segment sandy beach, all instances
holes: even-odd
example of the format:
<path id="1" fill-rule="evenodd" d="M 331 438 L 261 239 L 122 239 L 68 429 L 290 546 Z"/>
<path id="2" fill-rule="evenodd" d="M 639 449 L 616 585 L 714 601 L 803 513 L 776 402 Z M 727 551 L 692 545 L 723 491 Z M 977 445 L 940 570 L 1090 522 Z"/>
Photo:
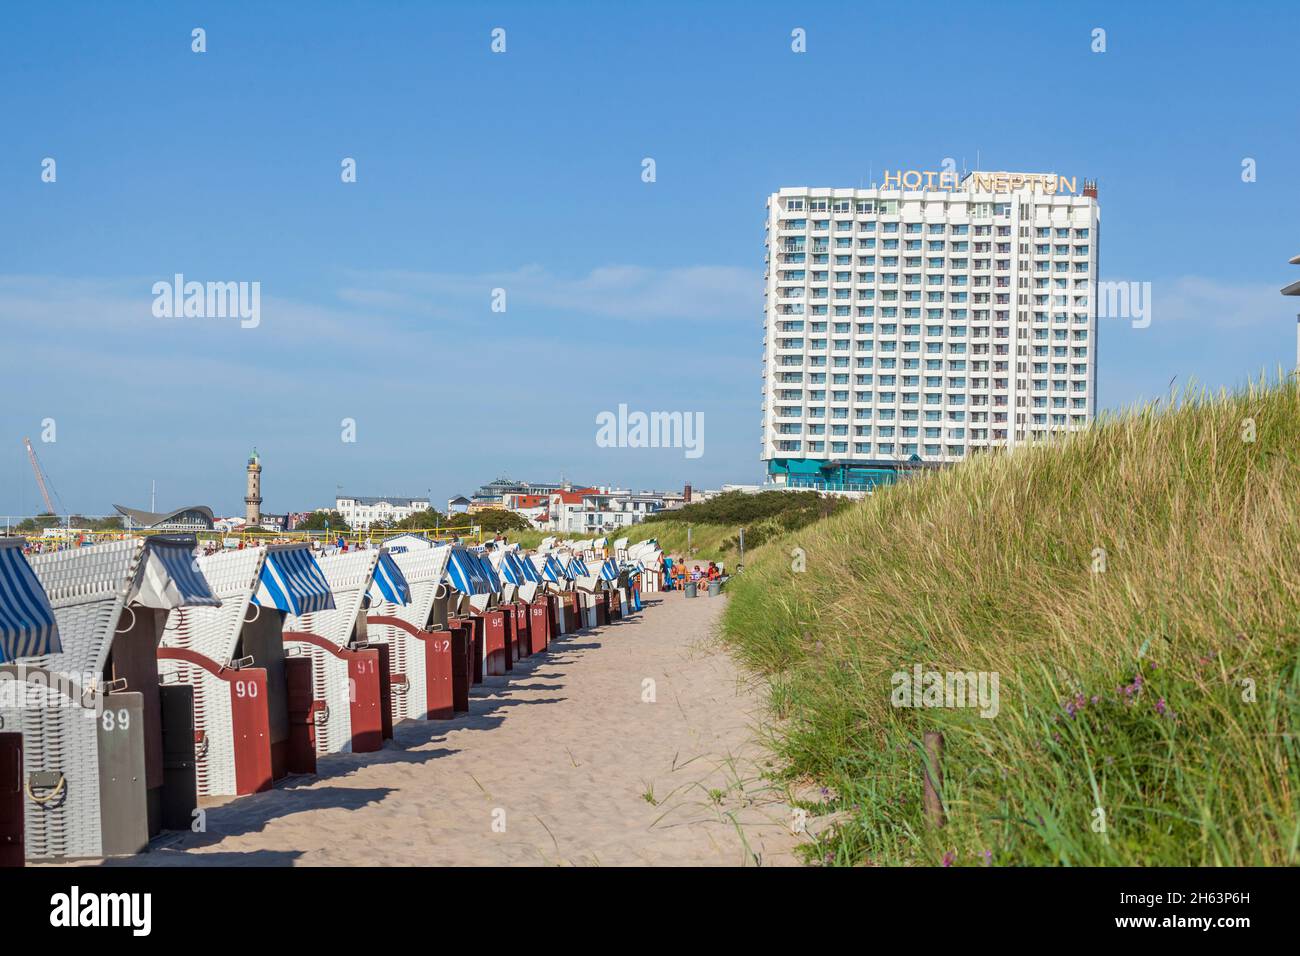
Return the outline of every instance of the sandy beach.
<path id="1" fill-rule="evenodd" d="M 766 753 L 755 738 L 763 707 L 763 686 L 738 668 L 716 641 L 715 628 L 726 598 L 687 599 L 672 592 L 651 596 L 645 611 L 625 621 L 561 638 L 548 653 L 518 663 L 509 677 L 492 677 L 473 689 L 471 713 L 449 722 L 404 722 L 382 752 L 321 758 L 319 777 L 291 778 L 265 794 L 204 802 L 207 832 L 166 834 L 141 856 L 108 861 L 103 865 L 616 865 L 789 865 L 797 863 L 786 795 L 761 778 Z"/>

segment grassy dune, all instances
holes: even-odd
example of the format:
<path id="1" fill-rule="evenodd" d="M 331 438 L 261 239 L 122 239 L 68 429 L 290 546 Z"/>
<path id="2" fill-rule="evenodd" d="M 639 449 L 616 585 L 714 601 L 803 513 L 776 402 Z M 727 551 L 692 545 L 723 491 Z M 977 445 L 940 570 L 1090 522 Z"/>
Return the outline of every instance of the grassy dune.
<path id="1" fill-rule="evenodd" d="M 1062 445 L 982 458 L 881 492 L 863 504 L 757 550 L 733 587 L 723 627 L 742 657 L 772 677 L 773 742 L 790 777 L 820 782 L 839 821 L 810 850 L 819 862 L 899 864 L 1270 865 L 1300 864 L 1300 392 L 1294 381 L 1228 396 L 1185 396 L 1172 408 L 1149 407 L 1100 425 Z M 917 666 L 942 672 L 997 672 L 999 712 L 988 720 L 972 708 L 891 707 L 891 675 Z M 945 734 L 944 828 L 926 824 L 917 742 L 930 729 Z M 803 548 L 806 571 L 793 572 L 790 549 Z"/>

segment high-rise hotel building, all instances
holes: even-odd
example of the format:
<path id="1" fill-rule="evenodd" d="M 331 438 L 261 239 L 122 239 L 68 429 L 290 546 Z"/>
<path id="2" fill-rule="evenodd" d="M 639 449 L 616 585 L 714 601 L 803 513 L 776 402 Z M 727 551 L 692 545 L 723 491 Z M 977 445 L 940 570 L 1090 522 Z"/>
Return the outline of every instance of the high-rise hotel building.
<path id="1" fill-rule="evenodd" d="M 762 457 L 771 483 L 861 491 L 914 466 L 951 463 L 986 448 L 1012 448 L 1085 427 L 1094 417 L 1099 211 L 1095 184 L 1050 174 L 918 172 L 887 172 L 882 189 L 784 188 L 768 197 Z"/>

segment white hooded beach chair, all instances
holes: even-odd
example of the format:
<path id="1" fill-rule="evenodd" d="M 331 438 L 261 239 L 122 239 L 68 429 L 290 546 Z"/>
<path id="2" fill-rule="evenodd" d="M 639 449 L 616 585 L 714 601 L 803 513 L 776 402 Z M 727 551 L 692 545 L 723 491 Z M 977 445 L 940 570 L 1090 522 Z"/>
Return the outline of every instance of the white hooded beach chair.
<path id="1" fill-rule="evenodd" d="M 578 593 L 582 625 L 586 627 L 595 627 L 608 622 L 607 613 L 602 613 L 601 608 L 605 600 L 603 582 L 599 575 L 591 572 L 584 557 L 574 554 L 569 557 L 566 570 L 572 579 L 574 591 Z"/>
<path id="2" fill-rule="evenodd" d="M 503 602 L 514 604 L 515 612 L 516 639 L 522 656 L 546 650 L 555 632 L 551 604 L 542 593 L 542 581 L 536 567 L 515 545 L 502 551 L 498 556 L 496 569 L 502 585 Z"/>
<path id="3" fill-rule="evenodd" d="M 461 610 L 478 620 L 474 626 L 475 682 L 480 681 L 486 675 L 502 676 L 511 669 L 516 658 L 513 636 L 513 608 L 509 612 L 498 607 L 501 584 L 487 557 L 468 548 L 457 547 L 452 549 L 448 557 L 446 580 L 462 598 Z"/>
<path id="4" fill-rule="evenodd" d="M 13 681 L 0 705 L 0 729 L 20 727 L 23 734 L 23 783 L 26 796 L 26 852 L 29 859 L 97 857 L 139 852 L 163 826 L 188 827 L 195 803 L 193 707 L 188 689 L 159 689 L 156 652 L 169 611 L 179 607 L 220 604 L 193 562 L 194 539 L 189 536 L 157 536 L 147 539 L 133 538 L 35 556 L 30 564 L 47 595 L 56 620 L 61 647 L 22 657 L 4 669 Z"/>
<path id="5" fill-rule="evenodd" d="M 268 788 L 272 783 L 266 672 L 238 659 L 236 650 L 266 556 L 266 548 L 252 547 L 198 558 L 198 564 L 222 604 L 218 607 L 184 608 L 173 614 L 164 629 L 158 652 L 158 670 L 163 684 L 184 684 L 193 687 L 194 700 L 197 788 L 201 796 L 245 794 Z"/>
<path id="6" fill-rule="evenodd" d="M 315 744 L 317 754 L 376 751 L 382 747 L 386 711 L 391 714 L 387 700 L 388 674 L 383 657 L 387 649 L 366 642 L 365 607 L 381 552 L 377 548 L 324 556 L 317 563 L 333 595 L 334 607 L 290 615 L 285 622 L 283 636 L 287 653 L 311 657 L 313 698 L 324 703 L 324 710 L 317 723 Z"/>
<path id="7" fill-rule="evenodd" d="M 44 589 L 27 562 L 23 552 L 25 541 L 20 538 L 0 539 L 0 666 L 23 657 L 51 654 L 61 650 L 56 619 Z M 25 853 L 23 749 L 21 719 L 8 727 L 0 715 L 0 868 L 25 865 Z M 0 670 L 0 714 L 8 704 L 11 709 L 20 707 L 26 690 L 15 674 Z"/>
<path id="8" fill-rule="evenodd" d="M 560 552 L 552 551 L 547 553 L 534 555 L 530 557 L 543 586 L 546 597 L 554 611 L 556 636 L 571 633 L 579 626 L 576 598 L 572 592 L 572 580 L 566 569 L 567 562 L 563 560 Z"/>
<path id="9" fill-rule="evenodd" d="M 659 592 L 663 587 L 663 554 L 654 538 L 634 544 L 628 551 L 629 561 L 637 563 L 642 572 L 641 590 L 646 593 Z"/>
<path id="10" fill-rule="evenodd" d="M 312 721 L 308 706 L 291 716 L 289 682 L 281 633 L 285 616 L 309 604 L 320 610 L 332 606 L 332 595 L 307 545 L 290 544 L 225 551 L 199 558 L 197 563 L 222 603 L 220 607 L 191 607 L 174 612 L 166 627 L 159 652 L 159 670 L 164 684 L 177 683 L 193 686 L 198 790 L 204 796 L 246 794 L 263 790 L 290 772 L 314 772 L 316 755 L 296 725 Z M 310 694 L 310 664 L 296 681 Z"/>
<path id="11" fill-rule="evenodd" d="M 443 582 L 451 546 L 435 545 L 426 539 L 402 541 L 417 536 L 404 536 L 384 543 L 393 551 L 392 558 L 409 587 L 409 603 L 383 599 L 370 603 L 367 624 L 369 639 L 386 641 L 391 649 L 390 669 L 393 698 L 393 719 L 451 719 L 457 710 L 468 710 L 468 686 L 465 679 L 467 646 L 456 647 L 453 634 L 447 628 L 449 587 Z"/>

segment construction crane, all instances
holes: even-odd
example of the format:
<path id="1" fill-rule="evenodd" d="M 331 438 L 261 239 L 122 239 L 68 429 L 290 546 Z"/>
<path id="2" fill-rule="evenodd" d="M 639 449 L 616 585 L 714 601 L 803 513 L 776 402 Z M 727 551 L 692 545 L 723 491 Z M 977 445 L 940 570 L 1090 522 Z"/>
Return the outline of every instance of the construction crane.
<path id="1" fill-rule="evenodd" d="M 38 460 L 30 439 L 25 437 L 24 442 L 37 483 L 45 504 L 47 513 L 53 515 L 57 513 Z"/>

